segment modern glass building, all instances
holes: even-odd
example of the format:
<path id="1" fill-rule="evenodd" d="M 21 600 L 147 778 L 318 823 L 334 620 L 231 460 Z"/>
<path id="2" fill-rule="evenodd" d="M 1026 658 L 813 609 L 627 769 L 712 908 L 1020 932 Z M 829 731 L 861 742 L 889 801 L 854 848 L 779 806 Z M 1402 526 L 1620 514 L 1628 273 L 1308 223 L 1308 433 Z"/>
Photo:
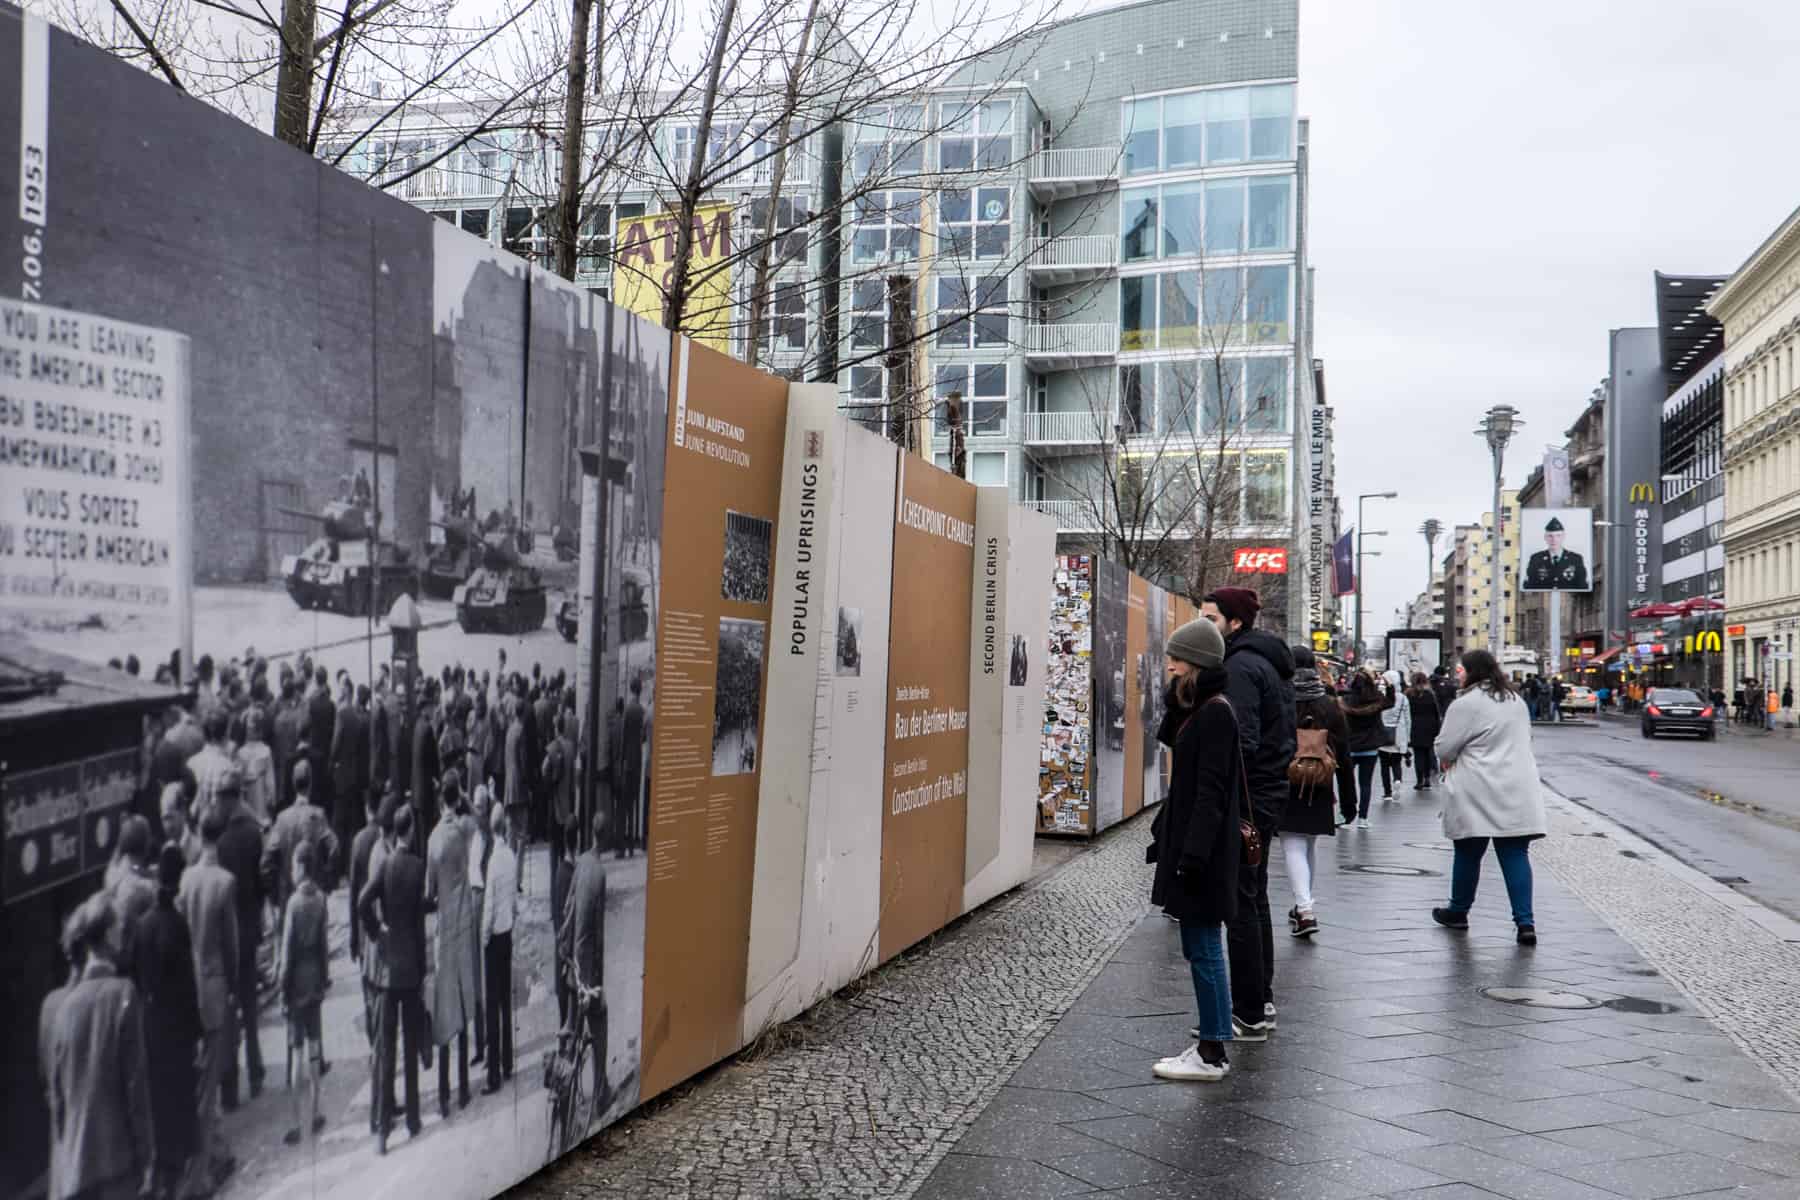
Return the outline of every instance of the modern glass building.
<path id="1" fill-rule="evenodd" d="M 734 334 L 736 353 L 758 337 L 760 365 L 799 377 L 836 379 L 848 411 L 873 428 L 911 423 L 920 451 L 951 464 L 951 395 L 960 398 L 969 479 L 1000 486 L 1055 517 L 1066 548 L 1106 550 L 1123 538 L 1160 542 L 1159 574 L 1224 582 L 1237 547 L 1285 548 L 1288 573 L 1237 580 L 1263 588 L 1269 623 L 1300 629 L 1308 542 L 1329 548 L 1336 529 L 1306 530 L 1308 520 L 1332 522 L 1330 496 L 1306 495 L 1309 478 L 1330 479 L 1329 419 L 1313 354 L 1306 244 L 1306 124 L 1296 118 L 1298 0 L 1144 0 L 1057 23 L 969 64 L 931 92 L 856 107 L 852 119 L 821 126 L 789 160 L 776 218 L 787 229 L 763 320 Z M 441 109 L 415 118 L 419 130 L 370 142 L 350 166 L 386 179 L 415 170 L 392 190 L 468 231 L 541 260 L 550 257 L 546 197 L 554 197 L 555 153 L 529 129 L 486 132 L 426 170 L 434 145 L 476 117 Z M 697 127 L 677 105 L 655 130 L 642 170 L 612 170 L 583 212 L 578 282 L 607 293 L 620 220 L 664 208 L 671 173 L 694 154 Z M 712 190 L 748 231 L 765 221 L 772 161 L 756 145 L 768 116 L 739 111 L 712 128 L 708 159 L 738 155 L 745 167 Z M 747 268 L 733 282 L 746 300 Z"/>

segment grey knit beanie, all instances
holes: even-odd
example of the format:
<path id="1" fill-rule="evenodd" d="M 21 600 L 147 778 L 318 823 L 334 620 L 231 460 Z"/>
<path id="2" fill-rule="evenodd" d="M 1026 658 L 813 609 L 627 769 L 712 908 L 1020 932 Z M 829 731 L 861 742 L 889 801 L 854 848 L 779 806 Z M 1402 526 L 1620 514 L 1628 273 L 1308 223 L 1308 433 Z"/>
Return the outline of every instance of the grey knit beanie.
<path id="1" fill-rule="evenodd" d="M 1215 668 L 1221 665 L 1226 655 L 1223 638 L 1215 625 L 1208 619 L 1200 618 L 1183 625 L 1167 638 L 1166 654 L 1170 657 L 1204 668 Z"/>

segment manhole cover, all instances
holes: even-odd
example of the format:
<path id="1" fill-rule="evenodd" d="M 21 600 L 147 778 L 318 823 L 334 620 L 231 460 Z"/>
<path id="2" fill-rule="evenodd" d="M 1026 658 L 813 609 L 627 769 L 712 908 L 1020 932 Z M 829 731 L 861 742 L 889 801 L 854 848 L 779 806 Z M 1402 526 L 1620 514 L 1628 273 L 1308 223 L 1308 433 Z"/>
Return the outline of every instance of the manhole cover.
<path id="1" fill-rule="evenodd" d="M 1451 852 L 1454 848 L 1451 843 L 1442 841 L 1436 842 L 1407 842 L 1402 844 L 1408 847 L 1436 851 Z"/>
<path id="2" fill-rule="evenodd" d="M 1504 1003 L 1539 1008 L 1562 1009 L 1588 1009 L 1601 1007 L 1600 1001 L 1579 993 L 1548 989 L 1501 987 L 1482 988 L 1483 996 Z"/>
<path id="3" fill-rule="evenodd" d="M 1441 872 L 1421 868 L 1386 864 L 1353 864 L 1341 867 L 1342 872 L 1370 874 L 1388 876 L 1424 877 L 1441 875 Z"/>
<path id="4" fill-rule="evenodd" d="M 1676 1005 L 1635 997 L 1619 997 L 1605 1002 L 1603 1006 L 1616 1011 L 1635 1014 L 1666 1014 L 1680 1011 Z"/>

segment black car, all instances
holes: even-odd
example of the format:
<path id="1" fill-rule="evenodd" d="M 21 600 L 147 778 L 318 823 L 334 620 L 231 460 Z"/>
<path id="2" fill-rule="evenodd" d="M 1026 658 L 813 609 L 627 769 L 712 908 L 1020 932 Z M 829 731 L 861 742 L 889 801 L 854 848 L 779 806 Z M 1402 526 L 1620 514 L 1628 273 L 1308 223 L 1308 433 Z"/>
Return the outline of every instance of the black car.
<path id="1" fill-rule="evenodd" d="M 1652 688 L 1648 694 L 1642 715 L 1641 730 L 1643 738 L 1651 738 L 1662 732 L 1680 732 L 1697 734 L 1704 740 L 1711 740 L 1716 736 L 1715 711 L 1710 701 L 1696 691 L 1680 688 Z"/>
<path id="2" fill-rule="evenodd" d="M 574 597 L 568 597 L 561 602 L 556 614 L 556 627 L 564 640 L 571 643 L 576 641 L 578 636 L 579 600 Z"/>

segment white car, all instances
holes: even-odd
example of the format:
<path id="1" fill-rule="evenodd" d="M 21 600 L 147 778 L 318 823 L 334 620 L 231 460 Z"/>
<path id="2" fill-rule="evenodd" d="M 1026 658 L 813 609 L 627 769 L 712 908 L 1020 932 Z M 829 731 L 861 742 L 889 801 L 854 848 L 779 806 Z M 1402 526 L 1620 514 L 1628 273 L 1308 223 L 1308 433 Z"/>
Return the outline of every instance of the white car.
<path id="1" fill-rule="evenodd" d="M 1560 707 L 1565 712 L 1582 711 L 1592 713 L 1597 710 L 1597 696 L 1593 689 L 1585 686 L 1570 685 Z"/>

